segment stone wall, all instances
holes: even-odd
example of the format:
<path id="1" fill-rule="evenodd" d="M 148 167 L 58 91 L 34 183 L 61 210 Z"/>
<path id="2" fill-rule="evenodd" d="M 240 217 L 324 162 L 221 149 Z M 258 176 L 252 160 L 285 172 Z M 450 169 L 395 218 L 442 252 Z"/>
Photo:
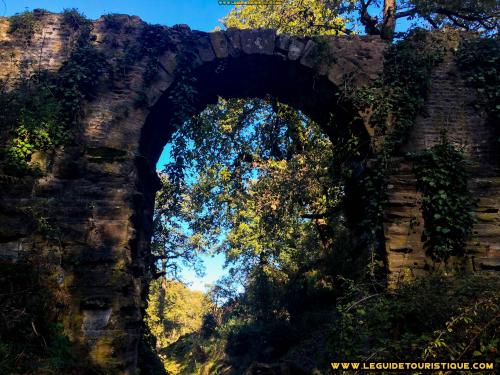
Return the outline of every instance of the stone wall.
<path id="1" fill-rule="evenodd" d="M 389 180 L 389 203 L 386 215 L 385 230 L 389 277 L 393 283 L 425 275 L 430 269 L 439 269 L 450 272 L 455 266 L 471 271 L 479 271 L 500 270 L 500 197 L 499 150 L 494 127 L 484 110 L 477 106 L 477 95 L 474 89 L 466 86 L 454 61 L 454 56 L 450 52 L 432 74 L 432 86 L 422 114 L 418 117 L 407 145 L 403 148 L 402 152 L 416 152 L 434 146 L 438 141 L 441 133 L 444 129 L 450 141 L 456 147 L 464 150 L 470 162 L 470 190 L 478 201 L 475 211 L 476 222 L 473 228 L 473 236 L 467 245 L 468 255 L 465 260 L 451 259 L 449 264 L 435 264 L 426 254 L 421 241 L 424 223 L 421 211 L 422 198 L 416 187 L 416 179 L 412 171 L 412 164 L 403 158 L 395 161 L 396 169 Z"/>

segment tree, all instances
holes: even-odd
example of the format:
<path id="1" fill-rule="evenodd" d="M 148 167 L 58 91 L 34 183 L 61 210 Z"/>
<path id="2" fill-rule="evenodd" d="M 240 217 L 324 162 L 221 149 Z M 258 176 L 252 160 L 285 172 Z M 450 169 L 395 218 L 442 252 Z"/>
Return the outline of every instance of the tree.
<path id="1" fill-rule="evenodd" d="M 393 0 L 384 0 L 383 4 L 377 0 L 359 0 L 356 6 L 350 8 L 349 12 L 358 11 L 358 18 L 365 28 L 366 33 L 372 35 L 379 35 L 388 40 L 393 39 L 397 21 L 404 18 L 418 22 L 423 26 L 428 26 L 435 29 L 449 26 L 465 30 L 471 30 L 489 34 L 498 33 L 499 23 L 498 24 L 499 8 L 496 0 L 403 0 L 399 1 Z M 372 14 L 374 13 L 382 13 L 382 17 Z"/>
<path id="2" fill-rule="evenodd" d="M 222 20 L 225 27 L 248 28 L 268 27 L 275 29 L 279 33 L 286 33 L 300 35 L 339 35 L 355 33 L 365 33 L 371 35 L 378 35 L 387 40 L 393 40 L 398 20 L 403 19 L 414 21 L 417 25 L 437 29 L 446 26 L 489 34 L 497 34 L 499 27 L 498 17 L 500 9 L 496 0 L 345 0 L 341 1 L 333 0 L 306 0 L 302 1 L 288 0 L 276 4 L 259 7 L 243 5 L 237 6 Z M 363 26 L 363 30 L 358 30 L 356 26 L 356 20 Z"/>
<path id="3" fill-rule="evenodd" d="M 293 35 L 340 35 L 352 32 L 346 28 L 346 24 L 349 20 L 347 10 L 352 8 L 351 0 L 345 2 L 339 1 L 303 0 L 287 0 L 275 4 L 258 7 L 254 6 L 242 5 L 237 6 L 230 11 L 228 15 L 223 18 L 222 22 L 225 27 L 248 28 L 273 28 L 278 33 L 287 33 Z"/>
<path id="4" fill-rule="evenodd" d="M 179 281 L 168 280 L 164 283 L 160 280 L 155 280 L 150 285 L 150 291 L 145 320 L 150 332 L 156 337 L 156 341 L 157 349 L 165 348 L 183 335 L 197 331 L 202 327 L 203 317 L 207 312 L 207 306 L 205 302 L 205 297 L 202 292 L 192 291 Z"/>
<path id="5" fill-rule="evenodd" d="M 172 161 L 165 170 L 164 196 L 171 200 L 169 212 L 173 223 L 180 223 L 187 240 L 177 242 L 176 248 L 188 245 L 191 238 L 196 238 L 204 252 L 225 252 L 231 277 L 255 292 L 244 295 L 249 314 L 259 319 L 269 320 L 272 315 L 281 315 L 279 304 L 283 305 L 286 283 L 291 280 L 296 283 L 298 275 L 312 270 L 331 254 L 334 229 L 343 222 L 341 210 L 343 196 L 342 177 L 338 172 L 340 166 L 349 155 L 344 149 L 355 145 L 356 141 L 348 134 L 333 145 L 316 124 L 301 112 L 270 98 L 242 100 L 221 100 L 183 125 L 172 139 Z M 345 20 L 338 15 L 344 8 L 333 7 L 326 2 L 292 0 L 284 4 L 260 8 L 243 6 L 235 7 L 222 21 L 226 27 L 273 27 L 280 33 L 312 35 L 347 33 Z M 273 294 L 274 308 L 265 303 L 267 291 Z"/>
<path id="6" fill-rule="evenodd" d="M 200 237 L 190 235 L 188 230 L 182 220 L 189 220 L 190 212 L 186 210 L 186 206 L 181 204 L 180 197 L 184 194 L 185 186 L 181 185 L 175 186 L 166 174 L 160 177 L 162 184 L 162 188 L 158 193 L 156 197 L 156 205 L 153 220 L 153 234 L 151 246 L 151 251 L 153 258 L 153 262 L 160 270 L 154 274 L 155 278 L 162 276 L 165 280 L 170 279 L 181 281 L 179 270 L 181 265 L 188 266 L 194 269 L 200 276 L 203 272 L 203 267 L 198 256 L 204 247 L 200 241 Z"/>
<path id="7" fill-rule="evenodd" d="M 326 227 L 329 216 L 336 211 L 343 194 L 329 167 L 333 158 L 332 145 L 316 124 L 299 112 L 272 102 L 258 100 L 240 101 L 222 101 L 188 123 L 174 137 L 174 142 L 181 137 L 193 146 L 182 150 L 182 158 L 196 176 L 196 182 L 190 185 L 184 201 L 186 211 L 192 212 L 189 223 L 190 229 L 201 237 L 206 245 L 210 244 L 211 250 L 224 251 L 229 262 L 244 269 L 261 261 L 262 257 L 271 257 L 276 262 L 282 254 L 304 251 L 303 247 L 319 248 L 329 245 L 319 234 Z M 302 242 L 298 249 L 297 242 Z"/>

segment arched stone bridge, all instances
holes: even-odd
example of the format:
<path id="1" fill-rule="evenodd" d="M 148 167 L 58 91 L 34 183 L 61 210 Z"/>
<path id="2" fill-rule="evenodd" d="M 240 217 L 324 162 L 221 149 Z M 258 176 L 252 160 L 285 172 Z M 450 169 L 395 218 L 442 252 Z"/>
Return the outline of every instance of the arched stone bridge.
<path id="1" fill-rule="evenodd" d="M 150 82 L 144 83 L 144 72 L 149 68 L 143 58 L 120 67 L 128 72 L 121 80 L 103 77 L 98 96 L 86 104 L 82 114 L 81 133 L 75 143 L 52 155 L 33 155 L 45 168 L 45 175 L 39 178 L 18 178 L 1 176 L 0 257 L 1 261 L 15 261 L 27 252 L 35 250 L 54 260 L 54 269 L 62 287 L 69 292 L 71 301 L 65 325 L 73 340 L 88 348 L 93 360 L 114 372 L 134 374 L 142 319 L 141 314 L 145 288 L 155 190 L 158 183 L 154 166 L 179 121 L 175 96 L 179 83 L 179 71 L 188 72 L 196 91 L 189 110 L 182 114 L 186 118 L 201 111 L 219 97 L 261 97 L 271 95 L 302 110 L 317 121 L 334 142 L 338 130 L 328 126 L 331 115 L 339 123 L 354 127 L 359 135 L 376 143 L 372 130 L 359 117 L 342 95 L 346 86 L 358 88 L 374 81 L 383 69 L 383 54 L 387 44 L 377 37 L 333 37 L 309 38 L 278 35 L 272 30 L 230 30 L 211 33 L 192 31 L 185 25 L 165 29 L 172 43 L 161 52 L 158 72 Z M 498 268 L 499 242 L 498 224 L 499 188 L 498 165 L 492 167 L 492 134 L 481 115 L 470 104 L 471 92 L 457 75 L 452 61 L 445 61 L 434 73 L 435 82 L 429 98 L 425 117 L 419 118 L 407 149 L 416 150 L 428 147 L 437 141 L 440 127 L 447 127 L 455 142 L 465 145 L 479 167 L 472 187 L 481 197 L 478 211 L 482 218 L 475 227 L 477 255 L 472 265 L 477 269 Z M 404 273 L 421 274 L 429 265 L 421 244 L 422 218 L 419 208 L 420 200 L 410 168 L 403 163 L 390 179 L 390 200 L 386 214 L 386 253 L 389 278 L 393 283 Z M 20 45 L 7 33 L 8 19 L 0 19 L 0 77 L 6 79 L 17 75 L 19 62 L 27 59 L 35 63 L 33 67 L 56 71 L 67 58 L 73 35 L 62 24 L 61 15 L 47 14 L 42 17 L 42 26 L 29 45 Z M 95 41 L 110 63 L 116 66 L 128 47 L 137 43 L 145 25 L 138 17 L 118 16 L 121 27 L 109 29 L 102 18 L 94 23 Z M 60 244 L 55 245 L 37 233 L 22 206 L 40 205 L 49 215 L 52 224 L 61 230 Z M 189 60 L 180 60 L 189 51 Z"/>

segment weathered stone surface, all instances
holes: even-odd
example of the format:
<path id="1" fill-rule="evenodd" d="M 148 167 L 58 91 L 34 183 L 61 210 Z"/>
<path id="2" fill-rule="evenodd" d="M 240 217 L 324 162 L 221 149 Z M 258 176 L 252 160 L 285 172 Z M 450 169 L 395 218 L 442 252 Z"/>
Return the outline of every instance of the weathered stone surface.
<path id="1" fill-rule="evenodd" d="M 234 57 L 238 56 L 242 53 L 241 36 L 240 38 L 241 31 L 238 29 L 233 28 L 229 28 L 224 32 L 226 36 L 229 43 L 228 44 L 230 55 Z"/>
<path id="2" fill-rule="evenodd" d="M 299 59 L 306 46 L 306 43 L 296 38 L 292 38 L 289 45 L 288 50 L 288 59 L 293 61 Z"/>
<path id="3" fill-rule="evenodd" d="M 469 183 L 473 195 L 479 199 L 475 212 L 477 221 L 473 228 L 473 235 L 467 246 L 468 252 L 472 255 L 471 262 L 473 270 L 499 270 L 497 249 L 500 243 L 500 194 L 498 174 L 498 151 L 495 147 L 493 126 L 486 123 L 486 118 L 474 105 L 475 92 L 463 82 L 451 56 L 447 56 L 442 64 L 436 68 L 432 75 L 432 88 L 422 115 L 418 117 L 408 142 L 402 150 L 406 152 L 416 152 L 433 146 L 439 141 L 441 132 L 446 129 L 449 138 L 454 144 L 464 149 L 470 160 L 474 162 Z M 423 274 L 434 266 L 428 258 L 424 263 L 413 261 L 418 257 L 425 257 L 422 239 L 424 222 L 421 211 L 421 199 L 416 188 L 416 180 L 410 163 L 398 160 L 395 164 L 400 166 L 392 174 L 389 183 L 389 201 L 386 211 L 386 247 L 391 281 L 400 281 L 412 275 Z M 394 253 L 407 247 L 413 250 L 404 255 Z M 450 259 L 450 265 L 462 261 L 455 259 Z"/>
<path id="4" fill-rule="evenodd" d="M 292 39 L 293 38 L 288 35 L 277 35 L 275 41 L 275 49 L 274 47 L 275 52 L 280 53 L 287 53 Z"/>
<path id="5" fill-rule="evenodd" d="M 209 35 L 212 45 L 214 51 L 217 58 L 221 59 L 226 58 L 229 56 L 229 49 L 228 42 L 224 33 L 220 31 L 215 32 L 209 33 Z"/>
<path id="6" fill-rule="evenodd" d="M 212 45 L 210 37 L 207 33 L 197 32 L 193 36 L 196 40 L 196 44 L 195 48 L 197 51 L 202 63 L 211 62 L 216 57 Z"/>
<path id="7" fill-rule="evenodd" d="M 240 37 L 242 50 L 247 54 L 266 54 L 271 55 L 274 51 L 275 31 L 271 29 L 260 29 L 256 30 L 250 29 L 244 29 L 240 31 Z"/>
<path id="8" fill-rule="evenodd" d="M 83 317 L 82 330 L 85 336 L 100 336 L 101 331 L 107 326 L 112 312 L 111 308 L 100 310 L 83 310 Z"/>

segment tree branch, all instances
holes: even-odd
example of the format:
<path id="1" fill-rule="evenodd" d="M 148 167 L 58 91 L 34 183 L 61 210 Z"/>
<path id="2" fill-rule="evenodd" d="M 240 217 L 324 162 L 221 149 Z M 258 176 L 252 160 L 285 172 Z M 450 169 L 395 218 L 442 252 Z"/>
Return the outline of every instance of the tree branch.
<path id="1" fill-rule="evenodd" d="M 398 12 L 395 14 L 395 18 L 398 19 L 400 18 L 413 16 L 417 14 L 418 12 L 417 8 L 414 8 L 409 10 Z"/>
<path id="2" fill-rule="evenodd" d="M 372 17 L 368 12 L 368 8 L 372 1 L 373 0 L 364 1 L 366 0 L 361 0 L 360 19 L 361 23 L 365 26 L 365 30 L 367 34 L 372 35 L 380 35 L 381 31 L 378 26 L 378 21 L 377 17 Z"/>

